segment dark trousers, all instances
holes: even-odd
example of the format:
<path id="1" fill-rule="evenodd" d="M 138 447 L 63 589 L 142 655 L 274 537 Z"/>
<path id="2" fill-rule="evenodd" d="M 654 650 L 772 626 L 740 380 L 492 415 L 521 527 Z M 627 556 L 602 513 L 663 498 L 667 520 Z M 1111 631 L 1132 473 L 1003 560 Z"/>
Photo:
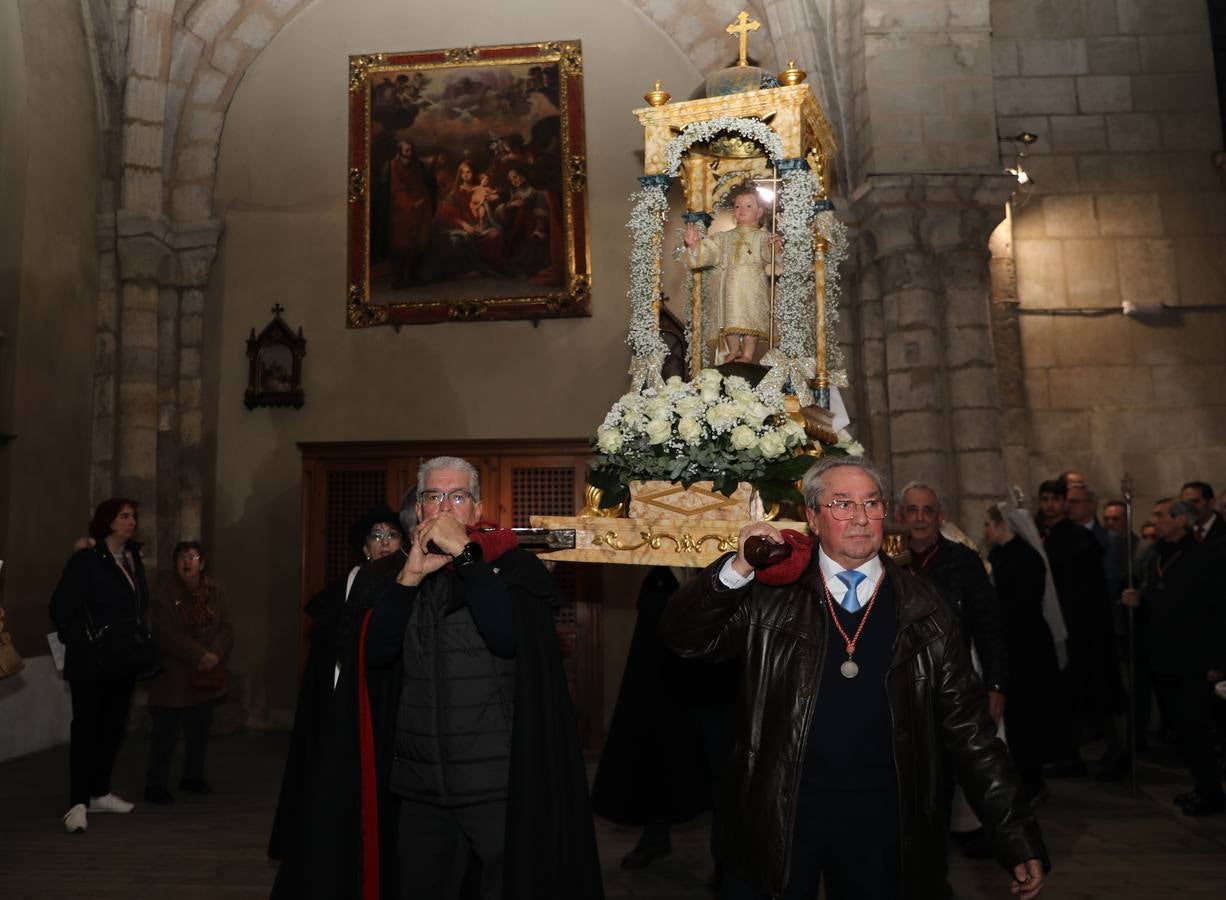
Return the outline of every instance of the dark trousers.
<path id="1" fill-rule="evenodd" d="M 1144 749 L 1147 745 L 1150 728 L 1151 710 L 1154 698 L 1153 677 L 1150 667 L 1150 654 L 1145 642 L 1134 636 L 1134 664 L 1132 694 L 1132 708 L 1135 725 L 1136 739 L 1138 747 Z M 1123 659 L 1126 668 L 1129 661 L 1126 654 Z M 1165 715 L 1163 711 L 1163 724 L 1165 724 Z"/>
<path id="2" fill-rule="evenodd" d="M 1181 675 L 1154 672 L 1153 679 L 1155 692 L 1174 732 L 1177 749 L 1193 778 L 1195 789 L 1208 798 L 1222 795 L 1221 780 L 1212 747 L 1208 725 L 1212 695 L 1208 682 L 1196 673 Z"/>
<path id="3" fill-rule="evenodd" d="M 400 867 L 400 896 L 405 900 L 456 900 L 460 895 L 470 857 L 480 864 L 480 900 L 500 900 L 502 890 L 506 818 L 506 801 L 501 801 L 450 808 L 403 800 L 400 807 L 398 840 Z"/>
<path id="4" fill-rule="evenodd" d="M 172 759 L 180 731 L 184 734 L 185 744 L 184 779 L 203 779 L 205 758 L 210 730 L 213 704 L 208 702 L 185 707 L 150 706 L 152 726 L 150 759 L 145 785 L 153 787 L 167 787 Z"/>
<path id="5" fill-rule="evenodd" d="M 875 792 L 825 792 L 802 795 L 792 837 L 790 873 L 786 889 L 779 900 L 816 900 L 820 883 L 825 879 L 827 900 L 897 900 L 901 890 L 897 792 L 891 790 Z M 725 872 L 725 900 L 769 900 L 768 896 L 735 873 Z"/>
<path id="6" fill-rule="evenodd" d="M 90 681 L 78 680 L 70 682 L 72 713 L 70 735 L 70 805 L 87 804 L 92 796 L 103 796 L 111 792 L 111 775 L 125 730 L 134 684 L 132 679 Z"/>

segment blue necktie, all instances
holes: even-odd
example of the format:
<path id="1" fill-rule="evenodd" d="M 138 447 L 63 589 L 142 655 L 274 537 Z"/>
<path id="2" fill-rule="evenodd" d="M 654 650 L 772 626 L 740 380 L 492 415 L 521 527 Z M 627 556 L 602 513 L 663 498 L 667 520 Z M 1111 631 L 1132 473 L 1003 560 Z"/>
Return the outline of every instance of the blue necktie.
<path id="1" fill-rule="evenodd" d="M 851 614 L 859 611 L 860 605 L 857 595 L 857 586 L 867 577 L 862 573 L 855 570 L 844 570 L 835 576 L 846 586 L 847 591 L 840 605 Z"/>

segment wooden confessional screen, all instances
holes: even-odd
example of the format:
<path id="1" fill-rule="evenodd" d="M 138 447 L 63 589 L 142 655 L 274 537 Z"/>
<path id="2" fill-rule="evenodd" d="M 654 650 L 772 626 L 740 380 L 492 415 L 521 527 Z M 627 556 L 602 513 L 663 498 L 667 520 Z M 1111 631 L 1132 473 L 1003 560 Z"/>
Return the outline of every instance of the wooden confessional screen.
<path id="1" fill-rule="evenodd" d="M 505 527 L 528 527 L 531 515 L 571 515 L 583 505 L 586 460 L 591 448 L 586 440 L 550 441 L 458 441 L 299 443 L 302 456 L 301 592 L 298 613 L 300 662 L 305 659 L 310 621 L 301 611 L 308 599 L 334 579 L 342 577 L 356 562 L 347 540 L 349 525 L 376 503 L 385 503 L 395 511 L 407 490 L 415 483 L 419 464 L 437 455 L 459 456 L 474 464 L 480 475 L 485 518 Z M 601 747 L 602 721 L 599 571 L 593 566 L 559 562 L 553 574 L 570 603 L 555 613 L 555 625 L 576 710 L 585 753 L 595 757 Z"/>

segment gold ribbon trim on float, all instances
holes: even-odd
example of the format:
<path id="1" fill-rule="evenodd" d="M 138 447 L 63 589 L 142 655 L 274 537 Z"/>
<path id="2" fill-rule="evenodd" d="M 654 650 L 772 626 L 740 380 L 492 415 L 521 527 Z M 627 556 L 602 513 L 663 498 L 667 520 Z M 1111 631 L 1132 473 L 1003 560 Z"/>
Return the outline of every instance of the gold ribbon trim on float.
<path id="1" fill-rule="evenodd" d="M 630 545 L 623 544 L 619 532 L 612 530 L 597 536 L 594 541 L 595 546 L 606 546 L 616 551 L 633 551 L 646 547 L 654 550 L 667 549 L 662 546 L 664 541 L 672 541 L 675 553 L 703 553 L 703 545 L 709 541 L 716 541 L 716 551 L 721 553 L 737 549 L 738 541 L 736 536 L 726 536 L 714 534 L 707 534 L 696 538 L 691 534 L 683 532 L 679 535 L 649 531 L 638 532 L 642 539 L 639 543 Z"/>

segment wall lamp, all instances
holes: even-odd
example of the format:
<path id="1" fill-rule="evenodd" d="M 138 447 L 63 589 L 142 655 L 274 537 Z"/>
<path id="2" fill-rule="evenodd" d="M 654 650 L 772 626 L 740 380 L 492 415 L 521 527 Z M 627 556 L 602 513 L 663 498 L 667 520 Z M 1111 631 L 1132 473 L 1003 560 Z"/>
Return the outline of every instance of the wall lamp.
<path id="1" fill-rule="evenodd" d="M 1003 136 L 998 134 L 998 140 L 1002 143 L 1011 143 L 1014 148 L 1014 165 L 1004 169 L 1005 173 L 1012 175 L 1017 181 L 1018 185 L 1024 187 L 1034 187 L 1035 181 L 1024 168 L 1022 161 L 1027 155 L 1027 149 L 1037 141 L 1039 136 L 1033 132 L 1023 131 L 1013 136 Z"/>

